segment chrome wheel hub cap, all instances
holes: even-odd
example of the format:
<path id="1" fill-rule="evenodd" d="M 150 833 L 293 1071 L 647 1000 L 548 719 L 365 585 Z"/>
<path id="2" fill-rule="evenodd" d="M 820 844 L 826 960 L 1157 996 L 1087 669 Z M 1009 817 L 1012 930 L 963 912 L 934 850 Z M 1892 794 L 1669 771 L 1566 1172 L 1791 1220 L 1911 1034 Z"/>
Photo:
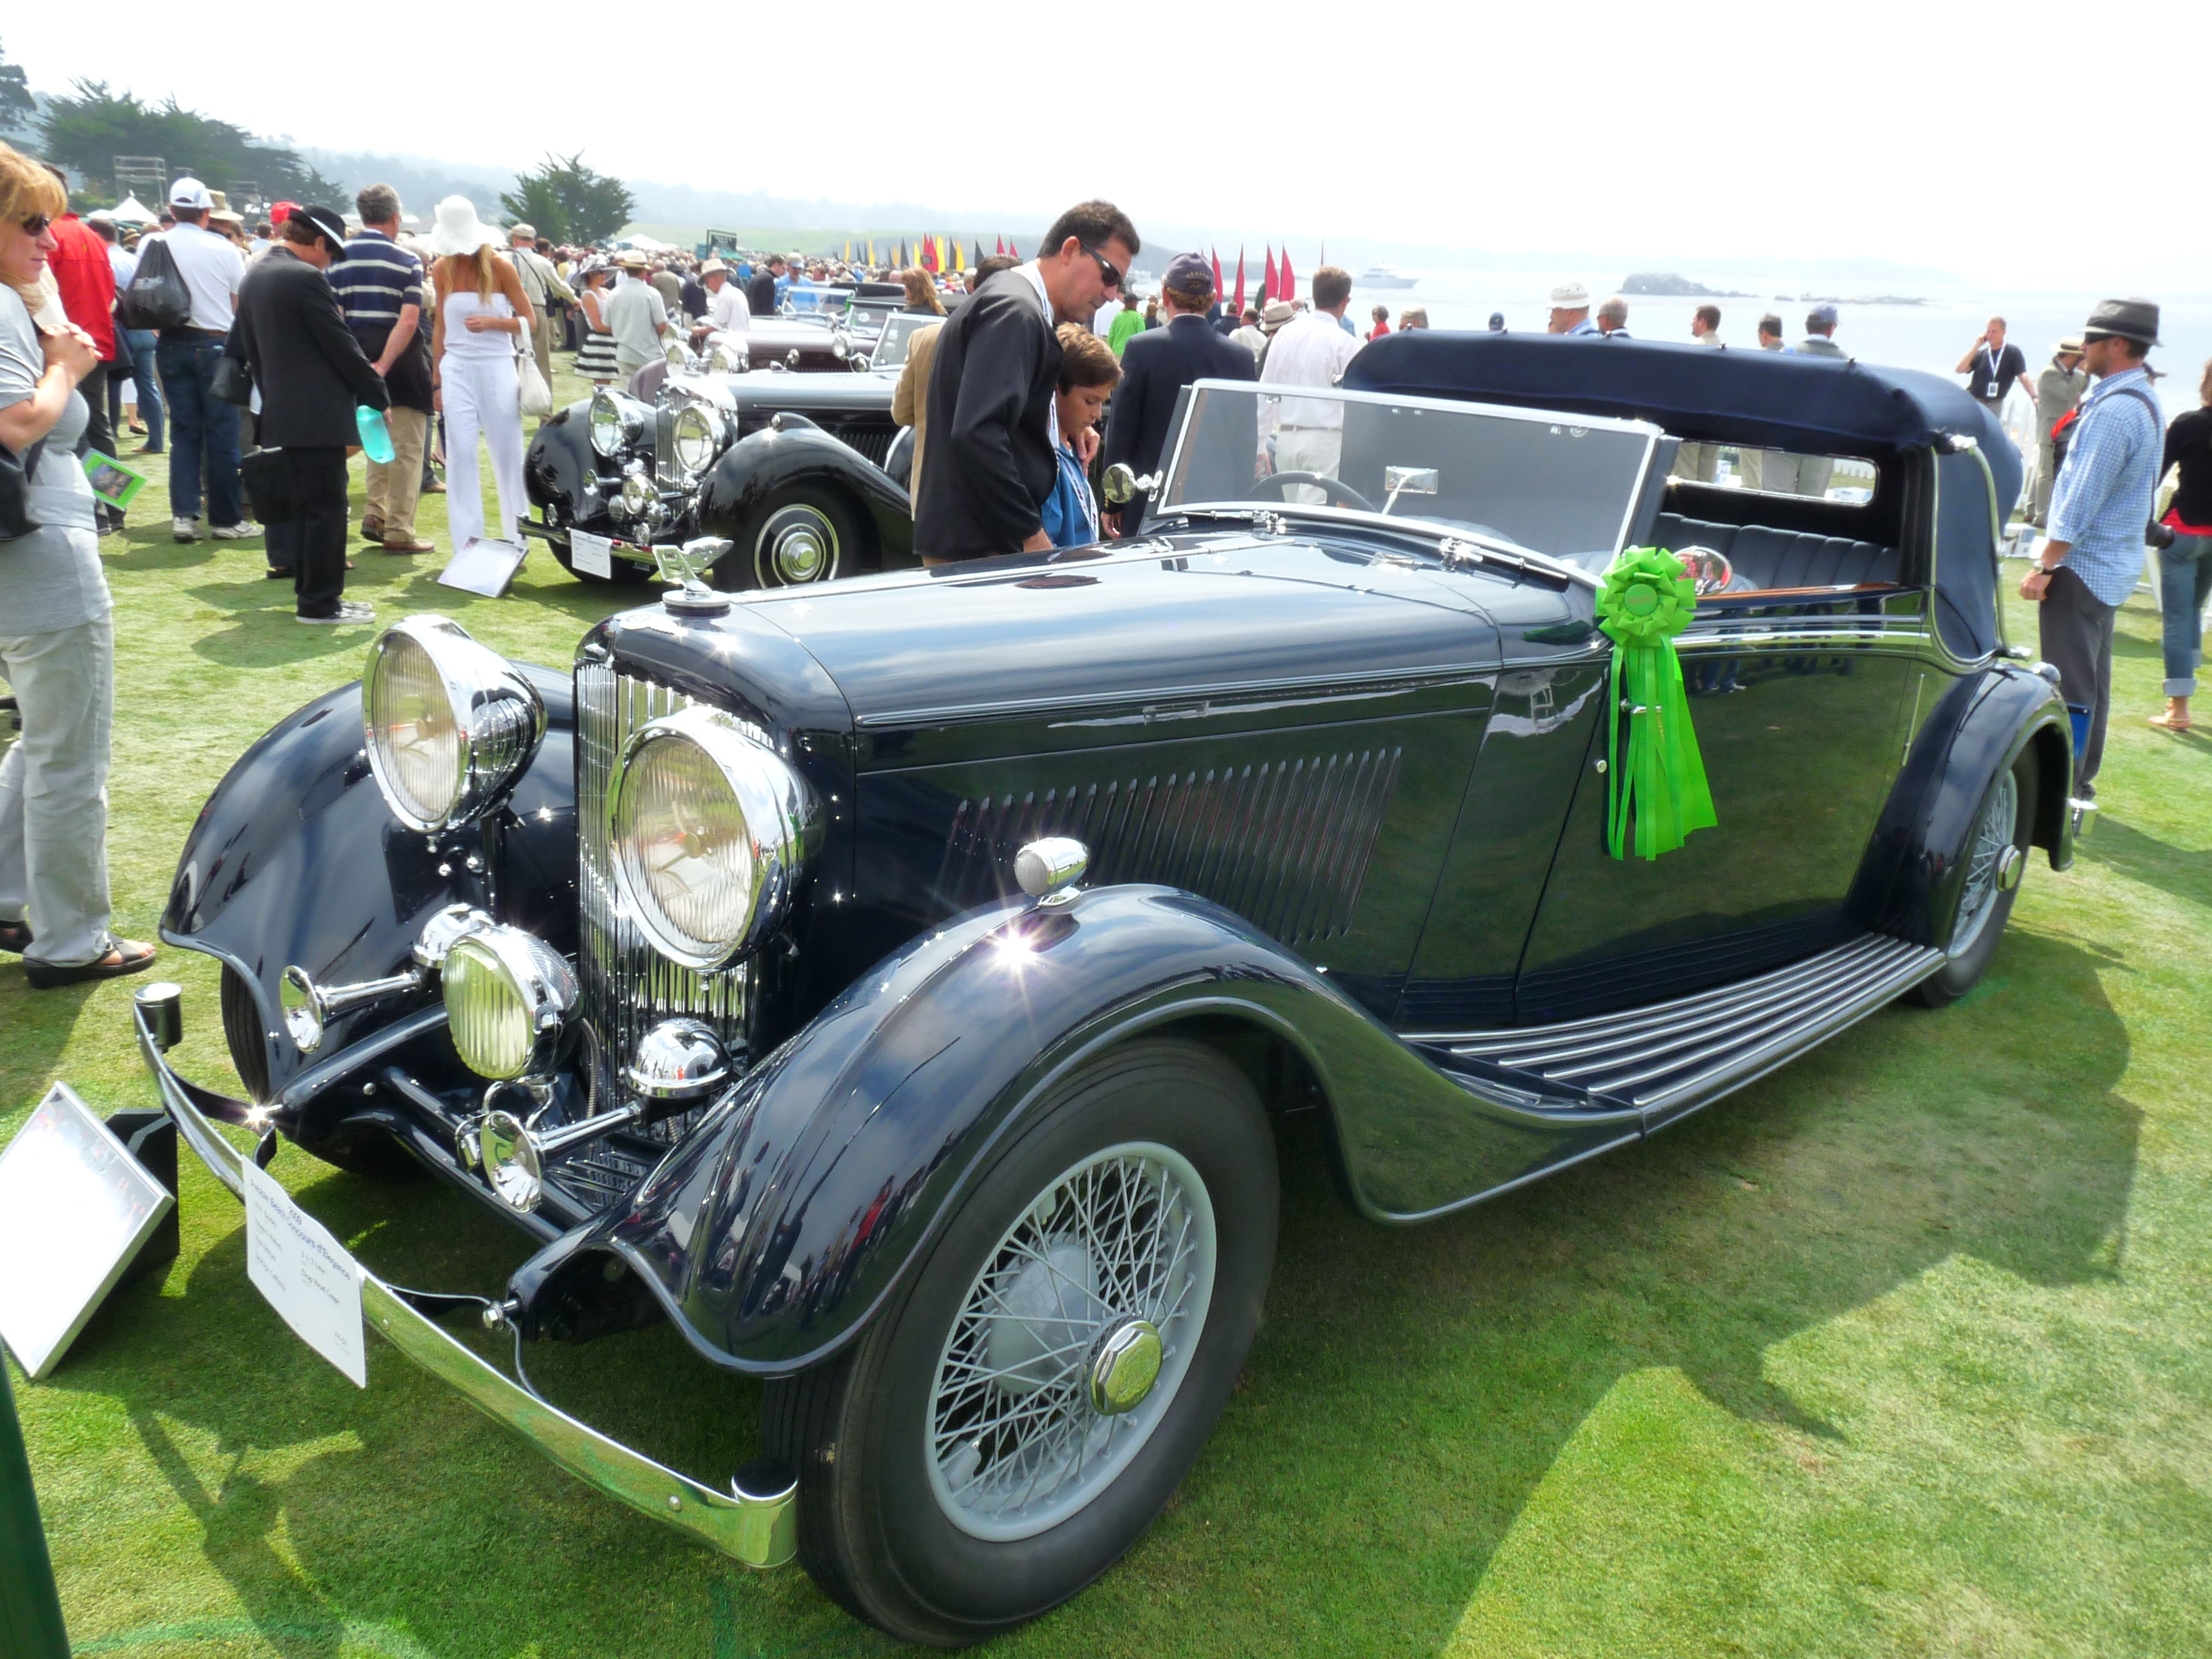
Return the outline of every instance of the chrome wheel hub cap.
<path id="1" fill-rule="evenodd" d="M 1201 1178 L 1182 1155 L 1158 1143 L 1123 1143 L 1087 1158 L 1054 1180 L 1001 1238 L 971 1284 L 941 1352 L 931 1397 L 926 1454 L 932 1491 L 947 1517 L 969 1535 L 997 1541 L 1028 1537 L 1061 1522 L 1101 1493 L 1147 1443 L 1176 1394 L 1204 1328 L 1215 1271 L 1217 1243 L 1212 1208 Z"/>
<path id="2" fill-rule="evenodd" d="M 757 574 L 763 587 L 806 585 L 835 578 L 841 552 L 835 526 L 817 509 L 804 505 L 782 508 L 763 527 L 757 547 Z"/>
<path id="3" fill-rule="evenodd" d="M 2014 775 L 2008 769 L 2001 774 L 1990 790 L 1972 831 L 1967 854 L 1967 866 L 1948 955 L 1955 958 L 1973 947 L 1994 910 L 2000 893 L 2016 886 L 2025 863 L 2014 844 L 2019 791 Z"/>

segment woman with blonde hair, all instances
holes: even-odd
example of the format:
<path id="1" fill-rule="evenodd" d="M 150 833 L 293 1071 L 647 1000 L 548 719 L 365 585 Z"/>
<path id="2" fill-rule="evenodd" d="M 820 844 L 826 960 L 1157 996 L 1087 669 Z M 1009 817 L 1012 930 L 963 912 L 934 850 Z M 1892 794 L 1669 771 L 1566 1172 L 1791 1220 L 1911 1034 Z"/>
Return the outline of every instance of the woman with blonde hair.
<path id="1" fill-rule="evenodd" d="M 43 166 L 0 143 L 0 443 L 24 471 L 23 524 L 8 522 L 0 545 L 0 667 L 16 696 L 22 734 L 0 762 L 0 950 L 21 955 L 30 985 L 40 990 L 141 971 L 155 960 L 155 946 L 112 936 L 105 842 L 113 689 L 112 610 L 99 556 L 94 495 L 75 452 L 90 414 L 76 387 L 99 362 L 91 337 L 65 319 L 44 327 L 33 319 L 47 298 L 40 281 L 57 242 L 50 227 L 67 209 L 64 188 Z"/>
<path id="2" fill-rule="evenodd" d="M 899 277 L 905 289 L 905 302 L 902 309 L 908 313 L 946 315 L 945 309 L 931 274 L 921 267 L 913 267 L 902 271 Z"/>
<path id="3" fill-rule="evenodd" d="M 489 533 L 476 458 L 479 434 L 489 446 L 500 508 L 498 540 L 514 542 L 518 520 L 526 509 L 523 477 L 524 451 L 517 366 L 518 351 L 527 349 L 537 319 L 514 265 L 498 254 L 501 235 L 480 222 L 468 198 L 454 195 L 439 204 L 431 242 L 436 307 L 432 353 L 434 402 L 445 418 L 449 531 L 457 550 Z"/>

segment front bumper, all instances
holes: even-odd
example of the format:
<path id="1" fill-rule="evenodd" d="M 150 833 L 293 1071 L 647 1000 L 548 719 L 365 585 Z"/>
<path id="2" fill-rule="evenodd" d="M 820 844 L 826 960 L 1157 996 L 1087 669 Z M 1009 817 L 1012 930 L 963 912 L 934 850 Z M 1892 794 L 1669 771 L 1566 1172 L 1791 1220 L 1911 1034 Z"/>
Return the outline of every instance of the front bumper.
<path id="1" fill-rule="evenodd" d="M 574 1475 L 640 1512 L 678 1528 L 747 1565 L 763 1569 L 787 1564 L 795 1556 L 796 1483 L 774 1466 L 747 1466 L 724 1494 L 666 1468 L 558 1411 L 463 1346 L 365 1267 L 361 1271 L 363 1316 L 401 1353 L 462 1393 L 487 1414 L 512 1429 Z M 143 1006 L 133 1006 L 137 1042 L 167 1112 L 185 1139 L 217 1179 L 243 1201 L 246 1156 L 218 1132 L 201 1102 L 212 1106 L 218 1098 L 182 1079 L 169 1066 Z"/>

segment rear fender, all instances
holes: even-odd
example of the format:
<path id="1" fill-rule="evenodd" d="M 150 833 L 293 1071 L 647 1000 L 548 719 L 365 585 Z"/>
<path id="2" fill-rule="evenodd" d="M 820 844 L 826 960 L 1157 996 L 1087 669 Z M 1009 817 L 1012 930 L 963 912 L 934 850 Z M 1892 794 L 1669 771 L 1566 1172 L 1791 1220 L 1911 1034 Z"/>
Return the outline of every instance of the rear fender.
<path id="1" fill-rule="evenodd" d="M 1851 908 L 1869 928 L 1938 948 L 1948 939 L 1964 881 L 1969 839 L 1981 803 L 1998 773 L 2030 752 L 2036 801 L 2030 840 L 2047 851 L 2051 867 L 2063 871 L 2073 860 L 2072 834 L 2067 808 L 2072 764 L 2071 735 L 2063 702 L 2046 680 L 2027 670 L 2002 661 L 1954 680 L 1912 737 L 1911 751 L 1888 799 L 1853 888 Z"/>
<path id="2" fill-rule="evenodd" d="M 866 457 L 802 417 L 786 416 L 783 429 L 770 428 L 742 438 L 720 459 L 700 492 L 699 520 L 703 533 L 742 540 L 742 532 L 771 507 L 775 498 L 797 486 L 810 485 L 834 491 L 846 500 L 873 545 L 871 550 L 887 568 L 911 563 L 912 532 L 910 505 L 906 491 Z"/>
<path id="3" fill-rule="evenodd" d="M 317 1114 L 312 1098 L 351 1073 L 346 1051 L 437 1004 L 434 983 L 335 1014 L 313 1055 L 303 1054 L 285 1032 L 278 990 L 285 968 L 296 963 L 325 987 L 379 979 L 406 971 L 421 926 L 438 909 L 458 902 L 477 906 L 574 951 L 577 861 L 573 788 L 573 697 L 568 676 L 518 663 L 546 702 L 547 735 L 506 802 L 478 823 L 432 839 L 407 830 L 392 815 L 371 774 L 364 744 L 359 681 L 339 687 L 282 720 L 234 763 L 200 811 L 180 856 L 161 929 L 167 942 L 214 955 L 240 975 L 258 1009 L 272 1097 L 297 1115 L 298 1139 L 314 1139 L 337 1104 Z M 451 1054 L 441 1025 L 434 1022 L 419 1040 Z"/>
<path id="4" fill-rule="evenodd" d="M 611 1257 L 626 1263 L 702 1355 L 741 1372 L 787 1375 L 818 1362 L 862 1329 L 1007 1138 L 1022 1131 L 1057 1080 L 1091 1055 L 1139 1033 L 1173 1030 L 1235 1048 L 1237 1034 L 1255 1034 L 1289 1058 L 1284 1073 L 1311 1080 L 1329 1109 L 1340 1165 L 1356 1206 L 1379 1220 L 1415 1219 L 1440 1181 L 1459 1202 L 1522 1177 L 1583 1146 L 1638 1135 L 1634 1115 L 1585 1114 L 1577 1122 L 1486 1100 L 1446 1076 L 1302 961 L 1217 906 L 1176 889 L 1128 885 L 1089 891 L 1065 907 L 989 906 L 949 922 L 871 969 L 724 1098 L 617 1212 L 550 1248 L 516 1273 L 509 1289 L 541 1329 L 574 1324 L 604 1293 Z"/>

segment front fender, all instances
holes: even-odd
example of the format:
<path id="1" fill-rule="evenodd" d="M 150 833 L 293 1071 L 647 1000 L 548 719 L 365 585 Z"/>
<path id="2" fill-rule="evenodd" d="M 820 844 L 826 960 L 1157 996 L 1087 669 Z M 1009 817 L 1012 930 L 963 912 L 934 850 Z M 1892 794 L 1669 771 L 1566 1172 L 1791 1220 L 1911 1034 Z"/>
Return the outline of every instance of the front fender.
<path id="1" fill-rule="evenodd" d="M 599 1293 L 610 1255 L 627 1262 L 703 1355 L 742 1372 L 787 1375 L 822 1360 L 865 1327 L 975 1180 L 1069 1069 L 1107 1045 L 1178 1022 L 1255 1031 L 1287 1048 L 1324 1098 L 1353 1200 L 1376 1219 L 1405 1219 L 1467 1201 L 1579 1152 L 1641 1134 L 1633 1113 L 1544 1114 L 1481 1097 L 1474 1080 L 1449 1078 L 1297 957 L 1218 907 L 1176 889 L 1127 885 L 1086 892 L 1065 907 L 989 906 L 949 922 L 873 968 L 726 1097 L 619 1211 L 553 1244 L 515 1274 L 510 1291 L 542 1324 L 557 1326 Z"/>
<path id="2" fill-rule="evenodd" d="M 546 738 L 506 803 L 483 821 L 431 841 L 394 819 L 372 776 L 364 744 L 359 681 L 337 688 L 285 718 L 238 759 L 202 807 L 181 853 L 161 927 L 165 941 L 214 955 L 240 975 L 258 1009 L 271 1097 L 302 1108 L 294 1085 L 343 1073 L 331 1063 L 348 1048 L 436 1000 L 434 988 L 365 1005 L 334 1016 L 315 1054 L 304 1056 L 284 1033 L 278 989 L 285 967 L 297 963 L 324 986 L 378 979 L 404 971 L 423 922 L 439 908 L 459 901 L 481 906 L 573 951 L 577 862 L 573 789 L 573 696 L 567 675 L 519 663 L 546 702 Z"/>
<path id="3" fill-rule="evenodd" d="M 2063 871 L 2072 862 L 2072 830 L 2067 808 L 2073 762 L 2070 730 L 2062 698 L 2041 676 L 2008 662 L 1999 662 L 1954 680 L 1913 735 L 1911 750 L 1887 802 L 1853 889 L 1852 908 L 1871 928 L 1938 948 L 1948 939 L 1966 875 L 1966 855 L 1976 815 L 1993 780 L 2032 748 L 2037 799 L 2031 843 L 2045 848 L 2052 868 Z"/>
<path id="4" fill-rule="evenodd" d="M 526 487 L 530 501 L 541 509 L 556 503 L 563 509 L 563 521 L 587 520 L 603 514 L 603 505 L 595 496 L 587 502 L 586 483 L 595 479 L 595 459 L 589 441 L 589 398 L 557 411 L 541 424 L 532 438 L 526 457 Z"/>
<path id="5" fill-rule="evenodd" d="M 756 523 L 775 498 L 797 486 L 812 485 L 836 491 L 850 501 L 857 515 L 872 529 L 878 552 L 886 566 L 908 562 L 913 548 L 910 505 L 906 491 L 866 457 L 811 422 L 793 420 L 781 429 L 769 428 L 740 439 L 717 461 L 701 489 L 698 509 L 702 532 L 742 541 L 747 526 Z"/>

